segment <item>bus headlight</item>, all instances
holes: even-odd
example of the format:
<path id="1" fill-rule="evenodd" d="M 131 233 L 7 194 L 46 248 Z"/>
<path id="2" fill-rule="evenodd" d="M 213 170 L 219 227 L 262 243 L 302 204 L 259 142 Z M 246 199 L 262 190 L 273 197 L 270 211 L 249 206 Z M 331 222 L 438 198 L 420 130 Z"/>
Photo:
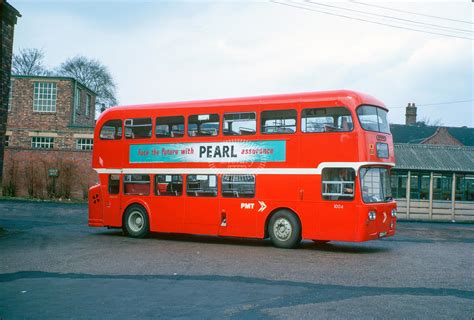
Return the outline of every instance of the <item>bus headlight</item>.
<path id="1" fill-rule="evenodd" d="M 374 211 L 369 211 L 368 215 L 369 219 L 370 220 L 372 221 L 376 219 L 376 212 Z"/>
<path id="2" fill-rule="evenodd" d="M 397 217 L 397 210 L 396 209 L 392 209 L 391 212 L 391 216 L 393 217 Z"/>

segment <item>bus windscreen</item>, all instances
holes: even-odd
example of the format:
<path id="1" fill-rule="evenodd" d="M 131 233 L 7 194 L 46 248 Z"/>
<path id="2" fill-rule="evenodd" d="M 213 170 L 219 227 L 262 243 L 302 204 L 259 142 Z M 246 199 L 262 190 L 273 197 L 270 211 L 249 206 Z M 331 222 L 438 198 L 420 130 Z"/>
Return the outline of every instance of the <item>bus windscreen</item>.
<path id="1" fill-rule="evenodd" d="M 369 131 L 373 131 L 385 133 L 390 133 L 390 130 L 387 118 L 388 111 L 378 107 L 365 105 L 366 106 L 360 106 L 357 110 L 357 114 L 362 128 Z"/>

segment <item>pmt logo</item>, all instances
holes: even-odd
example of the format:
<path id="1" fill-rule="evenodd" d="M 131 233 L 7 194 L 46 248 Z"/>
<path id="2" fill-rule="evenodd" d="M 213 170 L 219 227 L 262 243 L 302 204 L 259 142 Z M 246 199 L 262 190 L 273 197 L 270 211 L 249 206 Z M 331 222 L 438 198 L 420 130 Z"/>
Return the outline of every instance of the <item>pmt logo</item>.
<path id="1" fill-rule="evenodd" d="M 246 202 L 242 202 L 241 205 L 241 209 L 252 210 L 255 208 L 255 203 L 251 202 L 251 203 Z M 263 212 L 267 207 L 267 206 L 264 201 L 258 201 L 260 207 L 258 210 L 258 212 Z"/>
<path id="2" fill-rule="evenodd" d="M 241 203 L 241 209 L 254 209 L 254 207 L 255 203 Z"/>

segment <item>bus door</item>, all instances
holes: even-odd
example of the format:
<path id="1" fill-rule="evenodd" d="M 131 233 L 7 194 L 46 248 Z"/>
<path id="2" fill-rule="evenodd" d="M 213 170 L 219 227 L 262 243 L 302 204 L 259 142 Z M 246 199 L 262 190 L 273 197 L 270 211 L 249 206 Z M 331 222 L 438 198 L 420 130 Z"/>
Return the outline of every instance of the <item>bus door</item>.
<path id="1" fill-rule="evenodd" d="M 221 183 L 222 195 L 220 202 L 220 214 L 219 235 L 227 236 L 256 237 L 256 223 L 257 213 L 262 207 L 261 203 L 255 197 L 255 175 L 222 175 Z"/>
<path id="2" fill-rule="evenodd" d="M 104 221 L 104 225 L 109 226 L 121 226 L 121 217 L 120 198 L 120 194 L 121 176 L 118 174 L 110 174 L 105 176 L 106 182 L 101 180 L 101 184 L 103 187 L 102 191 L 103 199 Z"/>
<path id="3" fill-rule="evenodd" d="M 318 211 L 317 226 L 318 239 L 328 240 L 330 239 L 339 240 L 353 239 L 356 234 L 357 220 L 357 212 L 355 202 L 356 183 L 355 176 L 355 170 L 351 168 L 324 168 L 322 172 L 322 201 Z"/>
<path id="4" fill-rule="evenodd" d="M 191 174 L 186 176 L 186 191 L 185 204 L 184 227 L 184 232 L 198 234 L 217 235 L 220 222 L 218 210 L 219 210 L 218 185 L 217 175 L 201 174 Z"/>

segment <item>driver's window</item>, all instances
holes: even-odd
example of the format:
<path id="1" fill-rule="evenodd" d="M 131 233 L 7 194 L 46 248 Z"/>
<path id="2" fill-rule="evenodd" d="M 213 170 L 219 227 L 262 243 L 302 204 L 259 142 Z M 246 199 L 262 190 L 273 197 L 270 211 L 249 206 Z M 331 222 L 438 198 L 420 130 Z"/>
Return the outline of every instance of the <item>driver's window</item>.
<path id="1" fill-rule="evenodd" d="M 322 172 L 322 195 L 323 199 L 328 200 L 341 200 L 346 201 L 354 199 L 355 183 L 355 173 L 354 169 L 350 168 L 325 168 Z"/>

